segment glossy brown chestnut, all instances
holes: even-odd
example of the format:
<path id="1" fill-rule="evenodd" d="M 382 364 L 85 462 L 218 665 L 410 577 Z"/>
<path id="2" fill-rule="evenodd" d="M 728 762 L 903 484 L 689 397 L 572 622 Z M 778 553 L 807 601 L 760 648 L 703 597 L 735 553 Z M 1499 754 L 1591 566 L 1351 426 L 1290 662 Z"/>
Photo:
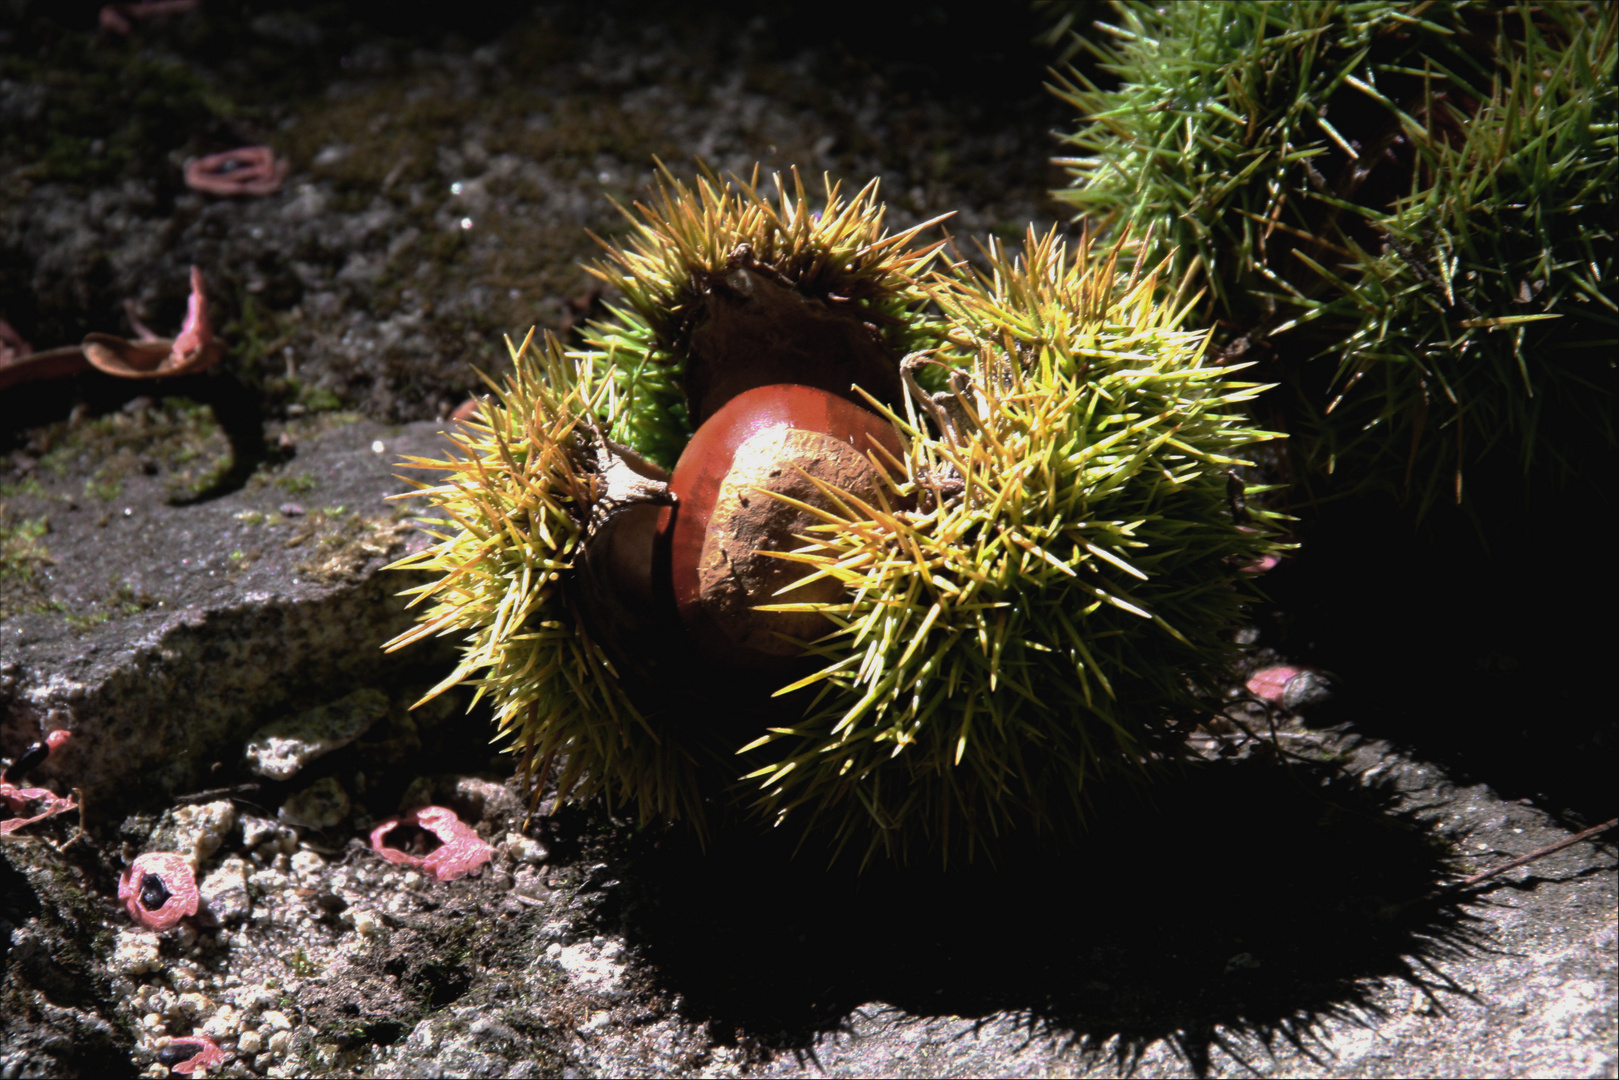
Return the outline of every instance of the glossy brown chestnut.
<path id="1" fill-rule="evenodd" d="M 817 613 L 757 611 L 757 605 L 835 601 L 842 592 L 842 583 L 825 578 L 798 588 L 788 588 L 809 572 L 805 566 L 762 553 L 803 547 L 797 536 L 822 520 L 763 492 L 772 492 L 828 509 L 834 504 L 808 477 L 813 477 L 877 506 L 884 481 L 866 455 L 877 447 L 879 460 L 902 460 L 903 449 L 889 421 L 828 391 L 798 384 L 776 384 L 748 390 L 726 403 L 697 431 L 676 465 L 670 485 L 679 502 L 663 511 L 659 534 L 668 542 L 670 576 L 676 608 L 699 656 L 736 671 L 777 672 L 803 649 L 799 643 L 821 637 L 833 624 Z"/>

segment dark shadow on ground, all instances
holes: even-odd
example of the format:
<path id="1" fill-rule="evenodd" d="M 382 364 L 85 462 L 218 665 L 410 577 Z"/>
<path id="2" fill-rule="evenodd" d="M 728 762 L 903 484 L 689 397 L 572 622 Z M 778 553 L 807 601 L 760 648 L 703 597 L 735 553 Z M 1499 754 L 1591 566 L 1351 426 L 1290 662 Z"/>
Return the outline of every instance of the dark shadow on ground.
<path id="1" fill-rule="evenodd" d="M 1575 829 L 1606 819 L 1616 812 L 1611 780 L 1619 743 L 1619 718 L 1611 697 L 1611 615 L 1618 592 L 1609 534 L 1597 523 L 1607 518 L 1588 491 L 1547 492 L 1524 501 L 1521 476 L 1487 476 L 1482 468 L 1469 473 L 1474 486 L 1496 498 L 1478 501 L 1474 517 L 1440 505 L 1414 530 L 1410 509 L 1389 498 L 1366 497 L 1298 511 L 1305 519 L 1304 545 L 1295 560 L 1267 576 L 1264 586 L 1276 605 L 1265 619 L 1265 641 L 1286 656 L 1334 671 L 1341 693 L 1335 707 L 1306 717 L 1313 723 L 1350 722 L 1355 732 L 1389 740 L 1419 759 L 1438 763 L 1459 784 L 1486 782 L 1507 799 L 1529 799 Z"/>
<path id="2" fill-rule="evenodd" d="M 1309 1048 L 1322 1022 L 1334 1017 L 1376 1019 L 1371 992 L 1385 980 L 1401 980 L 1440 991 L 1445 957 L 1478 946 L 1469 917 L 1459 909 L 1418 902 L 1445 873 L 1444 847 L 1419 825 L 1392 810 L 1388 789 L 1367 789 L 1329 766 L 1281 766 L 1252 760 L 1199 766 L 1138 800 L 1101 810 L 1085 838 L 1004 844 L 997 863 L 949 869 L 835 866 L 812 851 L 793 858 L 789 836 L 717 835 L 706 853 L 682 832 L 651 842 L 610 873 L 623 881 L 598 917 L 619 921 L 690 1017 L 708 1022 L 715 1040 L 798 1050 L 844 1025 L 851 1009 L 879 1000 L 918 1016 L 1020 1016 L 1032 1031 L 1098 1049 L 1111 1040 L 1122 1070 L 1158 1040 L 1170 1040 L 1201 1073 L 1216 1044 L 1249 1058 L 1283 1042 Z"/>

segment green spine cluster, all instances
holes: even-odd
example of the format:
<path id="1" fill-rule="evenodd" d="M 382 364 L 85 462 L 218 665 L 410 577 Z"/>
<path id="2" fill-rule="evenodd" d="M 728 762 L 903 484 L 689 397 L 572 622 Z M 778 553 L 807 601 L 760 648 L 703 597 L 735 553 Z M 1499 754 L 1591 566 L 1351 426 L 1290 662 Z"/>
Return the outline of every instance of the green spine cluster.
<path id="1" fill-rule="evenodd" d="M 420 524 L 438 543 L 389 567 L 442 576 L 406 592 L 413 605 L 431 601 L 416 627 L 386 644 L 390 652 L 430 636 L 458 635 L 464 639 L 461 663 L 424 701 L 460 683 L 477 689 L 473 704 L 487 697 L 509 749 L 523 756 L 524 768 L 545 776 L 553 760 L 561 763 L 558 798 L 583 801 L 601 793 L 616 805 L 633 805 L 644 819 L 692 817 L 698 813 L 698 790 L 690 761 L 656 733 L 623 690 L 608 655 L 583 629 L 568 588 L 572 562 L 586 534 L 591 508 L 600 494 L 586 436 L 590 424 L 614 417 L 606 396 L 612 373 L 591 391 L 579 365 L 549 336 L 537 346 L 532 331 L 520 347 L 509 346 L 514 366 L 511 376 L 481 403 L 478 416 L 447 436 L 452 448 L 446 459 L 406 458 L 403 466 L 444 474 L 441 484 L 415 483 L 432 508 Z"/>
<path id="2" fill-rule="evenodd" d="M 850 198 L 828 178 L 819 205 L 808 197 L 796 170 L 788 187 L 777 178 L 777 200 L 761 195 L 757 171 L 750 182 L 725 184 L 706 176 L 691 187 L 664 171 L 654 200 L 625 213 L 633 227 L 626 245 L 606 245 L 608 257 L 590 268 L 592 273 L 623 296 L 623 304 L 609 306 L 609 318 L 588 324 L 578 358 L 597 382 L 611 370 L 611 438 L 670 468 L 692 433 L 681 384 L 692 333 L 704 307 L 705 294 L 714 279 L 723 275 L 741 249 L 807 298 L 829 300 L 855 310 L 882 330 L 895 357 L 902 355 L 924 340 L 922 310 L 928 300 L 915 281 L 939 248 L 913 249 L 910 243 L 931 221 L 894 235 L 886 232 L 875 180 Z"/>
<path id="3" fill-rule="evenodd" d="M 1234 512 L 1230 487 L 1242 447 L 1275 437 L 1248 424 L 1243 406 L 1261 388 L 1207 362 L 1205 332 L 1182 328 L 1180 312 L 1158 301 L 1156 272 L 1115 282 L 1116 247 L 1105 260 L 1031 233 L 1021 259 L 991 247 L 985 273 L 961 272 L 933 283 L 949 337 L 938 359 L 964 375 L 928 409 L 912 399 L 904 415 L 877 406 L 905 435 L 904 477 L 881 507 L 838 494 L 847 512 L 825 514 L 806 547 L 784 556 L 846 583 L 847 603 L 807 606 L 832 616 L 841 628 L 813 647 L 826 666 L 792 688 L 821 686 L 803 721 L 767 732 L 746 750 L 770 756 L 749 775 L 762 786 L 765 813 L 825 819 L 838 836 L 894 856 L 914 842 L 960 852 L 1005 829 L 1078 819 L 1095 780 L 1139 771 L 1176 741 L 1175 722 L 1205 716 L 1231 654 L 1229 631 L 1248 598 L 1243 569 L 1278 548 L 1273 515 Z"/>
<path id="4" fill-rule="evenodd" d="M 1566 481 L 1590 450 L 1614 448 L 1614 202 L 1619 143 L 1614 79 L 1616 22 L 1612 5 L 1439 3 L 1416 6 L 1376 0 L 1117 4 L 1114 23 L 1096 27 L 1094 48 L 1120 85 L 1103 90 L 1076 76 L 1057 89 L 1082 115 L 1065 163 L 1075 180 L 1061 196 L 1098 227 L 1151 235 L 1155 251 L 1173 252 L 1174 276 L 1209 290 L 1199 318 L 1219 325 L 1226 356 L 1257 347 L 1287 387 L 1268 404 L 1293 432 L 1299 483 L 1394 487 L 1428 503 L 1462 498 L 1462 473 L 1494 450 L 1530 475 Z"/>

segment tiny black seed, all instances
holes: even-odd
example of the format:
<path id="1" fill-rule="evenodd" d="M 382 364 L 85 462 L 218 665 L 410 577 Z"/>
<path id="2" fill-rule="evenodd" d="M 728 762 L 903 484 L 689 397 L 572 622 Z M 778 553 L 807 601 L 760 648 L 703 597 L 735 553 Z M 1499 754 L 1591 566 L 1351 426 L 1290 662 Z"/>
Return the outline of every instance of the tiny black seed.
<path id="1" fill-rule="evenodd" d="M 171 894 L 159 876 L 148 872 L 143 876 L 139 898 L 142 905 L 147 911 L 155 911 L 161 908 L 170 898 Z"/>
<path id="2" fill-rule="evenodd" d="M 31 744 L 5 771 L 3 777 L 5 782 L 14 785 L 20 783 L 26 775 L 45 761 L 50 755 L 51 751 L 48 744 L 42 741 Z"/>
<path id="3" fill-rule="evenodd" d="M 157 1057 L 158 1062 L 171 1068 L 197 1055 L 201 1048 L 198 1044 L 187 1041 L 176 1041 L 168 1044 L 159 1050 Z"/>

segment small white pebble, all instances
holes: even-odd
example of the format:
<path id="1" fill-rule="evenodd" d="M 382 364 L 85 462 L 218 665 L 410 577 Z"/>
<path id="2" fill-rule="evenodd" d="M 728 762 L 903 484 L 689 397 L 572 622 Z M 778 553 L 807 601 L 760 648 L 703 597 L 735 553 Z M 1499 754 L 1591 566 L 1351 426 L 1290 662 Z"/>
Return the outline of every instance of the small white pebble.
<path id="1" fill-rule="evenodd" d="M 527 865 L 536 865 L 544 862 L 548 856 L 548 851 L 542 843 L 515 832 L 507 832 L 505 839 L 506 852 L 515 862 Z"/>
<path id="2" fill-rule="evenodd" d="M 381 937 L 385 932 L 385 926 L 382 919 L 375 912 L 368 910 L 360 910 L 354 914 L 354 929 L 363 937 Z"/>
<path id="3" fill-rule="evenodd" d="M 142 1026 L 151 1031 L 157 1031 L 163 1027 L 163 1019 L 157 1012 L 148 1012 L 142 1019 Z"/>
<path id="4" fill-rule="evenodd" d="M 110 965 L 113 970 L 130 975 L 136 975 L 155 970 L 160 966 L 160 944 L 157 934 L 147 931 L 124 930 L 118 931 Z"/>
<path id="5" fill-rule="evenodd" d="M 238 1033 L 240 1026 L 240 1013 L 229 1005 L 223 1005 L 215 1013 L 203 1026 L 203 1033 L 216 1041 L 230 1038 Z"/>
<path id="6" fill-rule="evenodd" d="M 260 1031 L 267 1027 L 276 1032 L 291 1030 L 292 1022 L 284 1013 L 276 1010 L 269 1010 L 262 1014 Z"/>
<path id="7" fill-rule="evenodd" d="M 244 1054 L 258 1054 L 263 1047 L 263 1039 L 257 1032 L 249 1030 L 241 1034 L 237 1040 L 238 1049 Z"/>
<path id="8" fill-rule="evenodd" d="M 276 1003 L 279 998 L 277 993 L 267 987 L 260 986 L 253 989 L 250 995 L 245 998 L 246 1002 L 243 1009 L 256 1014 Z"/>
<path id="9" fill-rule="evenodd" d="M 278 1031 L 271 1035 L 267 1043 L 269 1052 L 276 1055 L 283 1055 L 290 1046 L 292 1038 L 291 1031 Z"/>
<path id="10" fill-rule="evenodd" d="M 301 876 L 311 876 L 318 875 L 326 866 L 325 860 L 318 854 L 312 851 L 304 850 L 292 856 L 291 863 L 293 871 Z"/>
<path id="11" fill-rule="evenodd" d="M 207 1014 L 212 1010 L 213 1003 L 199 992 L 187 992 L 180 995 L 177 1002 L 179 1010 L 184 1014 L 191 1017 L 195 1017 Z"/>
<path id="12" fill-rule="evenodd" d="M 559 943 L 553 942 L 547 946 L 546 953 L 547 957 L 553 960 L 557 959 L 561 955 L 563 948 Z"/>
<path id="13" fill-rule="evenodd" d="M 371 444 L 371 450 L 375 453 L 380 454 L 385 452 L 385 444 L 380 440 L 374 440 Z"/>

